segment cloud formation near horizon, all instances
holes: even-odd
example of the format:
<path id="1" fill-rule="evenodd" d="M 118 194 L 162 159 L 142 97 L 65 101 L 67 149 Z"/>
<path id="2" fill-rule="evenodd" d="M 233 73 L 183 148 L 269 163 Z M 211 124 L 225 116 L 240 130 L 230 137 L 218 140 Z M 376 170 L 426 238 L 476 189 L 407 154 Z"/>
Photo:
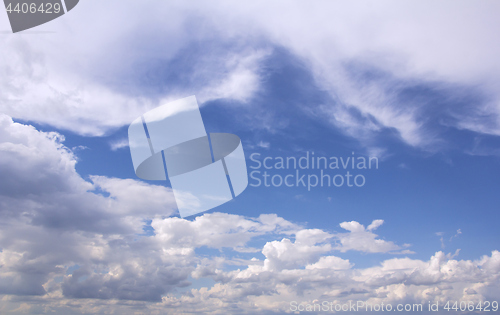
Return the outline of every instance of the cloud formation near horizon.
<path id="1" fill-rule="evenodd" d="M 74 314 L 95 313 L 118 309 L 125 314 L 133 314 L 131 307 L 150 312 L 168 309 L 170 313 L 182 313 L 188 310 L 203 313 L 223 314 L 230 306 L 242 313 L 286 311 L 291 300 L 309 302 L 317 299 L 340 301 L 358 299 L 373 303 L 420 302 L 429 300 L 462 299 L 477 301 L 497 297 L 499 293 L 500 253 L 496 251 L 475 261 L 456 259 L 439 251 L 427 261 L 405 257 L 387 259 L 371 267 L 358 268 L 348 259 L 342 258 L 342 253 L 353 251 L 367 254 L 378 253 L 397 253 L 409 246 L 383 240 L 374 231 L 383 224 L 383 220 L 375 220 L 366 227 L 355 221 L 340 223 L 341 232 L 309 228 L 291 222 L 274 214 L 265 214 L 252 218 L 239 215 L 218 213 L 206 214 L 191 221 L 168 216 L 176 211 L 171 192 L 165 187 L 146 184 L 135 180 L 90 176 L 91 182 L 85 181 L 75 171 L 76 156 L 64 144 L 64 139 L 60 134 L 40 132 L 31 126 L 13 122 L 9 116 L 1 115 L 0 120 L 0 172 L 5 175 L 0 197 L 2 228 L 0 232 L 0 294 L 4 295 L 1 311 L 6 314 L 15 314 L 20 310 L 36 312 L 38 305 L 60 314 L 67 314 L 69 300 Z M 186 290 L 192 282 L 202 278 L 214 280 L 214 285 Z M 203 248 L 217 250 L 220 254 L 200 255 L 196 253 Z M 146 234 L 142 229 L 149 219 L 152 233 Z M 109 304 L 97 300 L 123 301 Z"/>

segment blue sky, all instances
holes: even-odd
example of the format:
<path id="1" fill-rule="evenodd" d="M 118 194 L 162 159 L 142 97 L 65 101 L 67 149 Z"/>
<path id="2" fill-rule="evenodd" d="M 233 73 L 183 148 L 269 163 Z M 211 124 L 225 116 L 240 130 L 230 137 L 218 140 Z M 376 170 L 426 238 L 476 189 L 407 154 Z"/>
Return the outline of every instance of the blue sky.
<path id="1" fill-rule="evenodd" d="M 238 4 L 222 1 L 185 3 L 145 1 L 96 4 L 83 1 L 70 13 L 36 29 L 54 32 L 9 34 L 7 15 L 0 17 L 0 46 L 5 57 L 0 62 L 0 212 L 0 313 L 5 314 L 104 314 L 112 310 L 125 314 L 186 313 L 289 314 L 291 302 L 331 301 L 339 304 L 353 299 L 375 303 L 421 303 L 450 301 L 498 301 L 500 294 L 499 211 L 500 131 L 500 77 L 497 2 L 486 2 L 481 8 L 468 1 L 432 3 L 381 1 L 376 8 L 372 2 L 261 2 Z M 300 158 L 307 153 L 329 157 L 377 157 L 379 169 L 349 170 L 366 178 L 364 187 L 249 187 L 237 198 L 205 213 L 183 219 L 178 214 L 169 182 L 144 181 L 135 176 L 127 140 L 127 125 L 149 109 L 196 94 L 207 132 L 229 132 L 241 137 L 249 173 L 254 170 L 250 156 Z M 295 170 L 272 170 L 271 175 L 293 174 Z M 115 10 L 111 23 L 105 10 Z M 318 170 L 299 170 L 305 174 L 318 174 Z M 326 170 L 332 176 L 344 170 Z"/>

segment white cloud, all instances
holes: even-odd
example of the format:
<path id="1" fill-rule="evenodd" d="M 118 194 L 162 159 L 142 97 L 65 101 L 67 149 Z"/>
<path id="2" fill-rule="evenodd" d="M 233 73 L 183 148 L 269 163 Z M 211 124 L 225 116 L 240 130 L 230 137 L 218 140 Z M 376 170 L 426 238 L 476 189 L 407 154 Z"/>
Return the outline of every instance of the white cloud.
<path id="1" fill-rule="evenodd" d="M 260 65 L 264 59 L 270 55 L 271 51 L 267 50 L 252 50 L 248 51 L 240 52 L 234 55 L 226 56 L 223 68 L 226 72 L 225 76 L 219 78 L 215 77 L 208 83 L 209 85 L 200 91 L 198 99 L 202 102 L 223 98 L 232 99 L 245 103 L 249 101 L 254 94 L 261 88 Z"/>
<path id="2" fill-rule="evenodd" d="M 346 270 L 350 269 L 353 265 L 347 260 L 334 256 L 323 256 L 315 263 L 310 265 L 306 265 L 306 269 L 320 269 L 341 270 Z"/>
<path id="3" fill-rule="evenodd" d="M 333 256 L 323 256 L 315 263 L 302 268 L 264 271 L 254 261 L 245 270 L 227 271 L 217 269 L 213 272 L 205 271 L 205 275 L 223 281 L 212 286 L 190 290 L 181 296 L 172 293 L 164 296 L 160 302 L 141 303 L 135 302 L 104 304 L 91 299 L 83 300 L 71 300 L 71 310 L 77 314 L 93 311 L 119 310 L 122 314 L 132 314 L 138 310 L 144 313 L 161 312 L 168 308 L 169 313 L 180 314 L 188 310 L 197 313 L 225 314 L 230 309 L 234 312 L 249 314 L 260 313 L 264 314 L 283 313 L 289 310 L 291 300 L 309 304 L 315 301 L 327 301 L 341 304 L 353 299 L 373 304 L 419 303 L 423 304 L 439 302 L 442 307 L 447 300 L 480 301 L 498 299 L 500 292 L 498 281 L 500 270 L 500 252 L 494 251 L 488 256 L 484 256 L 478 260 L 458 260 L 448 257 L 443 252 L 438 252 L 427 260 L 420 260 L 405 258 L 389 259 L 374 267 L 355 269 L 349 261 Z M 61 314 L 68 309 L 67 299 L 54 293 L 44 298 L 37 298 L 36 302 L 43 303 L 47 309 Z M 19 306 L 22 301 L 8 301 L 3 308 Z M 213 266 L 223 266 L 224 259 L 213 259 Z M 33 309 L 35 303 L 26 303 L 27 307 Z M 123 271 L 117 270 L 114 274 L 118 275 Z"/>
<path id="4" fill-rule="evenodd" d="M 392 1 L 381 1 L 376 7 L 367 2 L 355 3 L 320 1 L 306 8 L 298 1 L 276 1 L 272 4 L 262 1 L 229 3 L 216 1 L 209 4 L 201 1 L 176 3 L 147 1 L 140 4 L 109 1 L 97 4 L 89 3 L 81 5 L 69 15 L 42 26 L 39 30 L 57 30 L 55 35 L 26 37 L 22 35 L 5 37 L 0 44 L 4 56 L 1 68 L 0 110 L 14 117 L 43 123 L 89 135 L 101 135 L 126 124 L 141 114 L 165 101 L 197 93 L 202 101 L 226 98 L 248 103 L 262 87 L 263 62 L 271 52 L 270 47 L 284 48 L 302 60 L 312 72 L 318 85 L 331 94 L 334 104 L 318 104 L 316 110 L 320 118 L 326 117 L 343 131 L 372 147 L 378 131 L 388 128 L 394 129 L 405 143 L 416 147 L 435 148 L 441 141 L 439 133 L 428 127 L 425 108 L 436 105 L 423 102 L 401 100 L 398 95 L 406 87 L 423 83 L 440 88 L 471 87 L 484 95 L 473 110 L 452 110 L 442 123 L 483 133 L 500 135 L 500 112 L 498 102 L 500 40 L 496 34 L 498 3 L 490 1 L 481 6 L 462 1 L 396 3 Z M 109 21 L 106 11 L 114 11 L 112 26 Z M 7 30 L 8 22 L 4 16 L 0 22 Z M 88 22 L 88 15 L 94 18 L 91 26 Z M 155 7 L 154 13 L 144 8 Z"/>
<path id="5" fill-rule="evenodd" d="M 386 260 L 380 266 L 362 269 L 353 269 L 349 262 L 333 256 L 321 257 L 317 263 L 306 266 L 306 270 L 300 269 L 276 271 L 273 277 L 250 265 L 247 270 L 229 272 L 231 280 L 226 279 L 226 283 L 214 286 L 210 289 L 191 290 L 191 294 L 183 297 L 182 302 L 196 305 L 200 308 L 199 312 L 215 311 L 217 304 L 226 307 L 235 303 L 247 313 L 268 311 L 273 312 L 284 312 L 289 309 L 291 300 L 312 304 L 314 300 L 344 303 L 352 299 L 373 303 L 419 303 L 438 302 L 443 303 L 448 300 L 478 301 L 497 296 L 500 292 L 497 281 L 498 273 L 491 270 L 483 270 L 486 263 L 495 264 L 500 253 L 495 251 L 489 256 L 485 256 L 478 261 L 448 259 L 441 251 L 437 253 L 427 261 L 404 258 Z M 178 299 L 164 299 L 165 305 L 170 305 Z"/>
<path id="6" fill-rule="evenodd" d="M 265 271 L 273 270 L 294 269 L 309 263 L 318 259 L 320 255 L 330 252 L 332 248 L 330 244 L 317 244 L 313 241 L 308 244 L 303 244 L 297 240 L 293 244 L 289 239 L 285 238 L 280 241 L 267 242 L 262 251 L 262 252 L 266 257 L 262 270 Z M 315 231 L 323 234 L 323 231 Z M 303 230 L 298 233 L 304 232 Z"/>
<path id="7" fill-rule="evenodd" d="M 265 149 L 269 149 L 270 147 L 270 143 L 268 142 L 260 141 L 257 145 L 257 146 Z"/>
<path id="8" fill-rule="evenodd" d="M 192 16 L 188 7 L 164 3 L 148 3 L 159 7 L 158 12 L 165 10 L 165 14 L 149 16 L 147 28 L 161 28 L 161 36 L 150 41 L 138 41 L 134 34 L 138 31 L 129 25 L 144 22 L 144 16 L 136 14 L 143 9 L 133 3 L 123 6 L 123 2 L 103 4 L 111 10 L 116 10 L 114 25 L 123 24 L 123 28 L 109 27 L 108 19 L 95 12 L 108 9 L 90 4 L 79 5 L 78 11 L 72 11 L 70 19 L 58 20 L 44 26 L 57 30 L 57 34 L 48 41 L 40 37 L 9 36 L 0 41 L 0 48 L 3 53 L 0 74 L 0 111 L 15 118 L 43 123 L 85 135 L 103 135 L 129 123 L 146 111 L 170 100 L 196 94 L 201 102 L 222 98 L 245 102 L 258 90 L 260 85 L 259 62 L 269 54 L 265 49 L 233 48 L 229 50 L 218 47 L 200 49 L 196 46 L 212 37 L 207 31 L 189 30 L 184 27 Z M 88 25 L 88 14 L 94 16 L 92 25 Z M 115 38 L 115 44 L 109 45 L 109 38 Z"/>
<path id="9" fill-rule="evenodd" d="M 383 224 L 384 220 L 375 220 L 368 226 L 367 230 L 363 225 L 355 221 L 341 223 L 340 226 L 350 233 L 340 233 L 335 236 L 339 239 L 340 245 L 336 248 L 343 252 L 351 250 L 355 250 L 372 253 L 383 252 L 393 252 L 402 249 L 402 247 L 397 245 L 390 241 L 386 241 L 378 238 L 372 231 L 376 229 Z"/>
<path id="10" fill-rule="evenodd" d="M 56 133 L 39 132 L 31 126 L 15 123 L 7 115 L 0 115 L 0 172 L 4 175 L 0 192 L 0 217 L 2 224 L 0 235 L 0 293 L 20 295 L 45 295 L 54 287 L 61 288 L 61 283 L 55 279 L 62 277 L 64 296 L 86 296 L 78 287 L 85 285 L 76 280 L 74 287 L 70 285 L 73 278 L 65 275 L 68 267 L 74 265 L 82 266 L 76 273 L 87 277 L 85 291 L 92 284 L 101 286 L 104 291 L 91 293 L 92 297 L 148 299 L 167 291 L 170 284 L 180 284 L 184 279 L 165 281 L 158 275 L 162 285 L 145 289 L 143 297 L 130 295 L 124 282 L 116 288 L 120 281 L 129 281 L 130 277 L 140 277 L 136 270 L 127 272 L 128 265 L 123 265 L 124 275 L 113 279 L 94 273 L 96 269 L 108 269 L 122 262 L 115 251 L 128 252 L 127 264 L 149 268 L 157 268 L 156 264 L 146 258 L 134 254 L 137 245 L 151 249 L 147 242 L 133 241 L 137 234 L 142 233 L 143 220 L 160 215 L 171 215 L 175 210 L 175 203 L 170 188 L 150 185 L 133 180 L 91 176 L 93 184 L 83 180 L 75 171 L 76 158 L 71 150 L 63 145 L 64 137 Z M 180 274 L 183 262 L 179 262 Z M 100 193 L 109 193 L 108 198 Z"/>
<path id="11" fill-rule="evenodd" d="M 0 118 L 0 170 L 4 173 L 11 172 L 4 185 L 18 188 L 11 194 L 6 187 L 0 196 L 2 225 L 0 232 L 0 292 L 3 296 L 2 312 L 9 314 L 20 307 L 33 312 L 40 304 L 45 309 L 63 314 L 104 311 L 116 302 L 94 304 L 95 300 L 122 300 L 125 314 L 131 310 L 127 307 L 137 305 L 152 312 L 156 309 L 180 303 L 179 313 L 195 304 L 202 312 L 218 304 L 218 311 L 240 299 L 238 307 L 245 311 L 254 310 L 252 303 L 261 298 L 259 310 L 272 311 L 268 304 L 277 305 L 292 295 L 310 291 L 319 292 L 305 281 L 313 281 L 319 289 L 332 290 L 331 285 L 342 278 L 342 283 L 353 281 L 351 290 L 358 292 L 353 278 L 358 272 L 350 261 L 331 254 L 348 250 L 373 252 L 355 242 L 361 237 L 375 243 L 376 252 L 390 251 L 397 247 L 392 242 L 380 241 L 372 231 L 382 224 L 383 220 L 376 220 L 366 229 L 356 221 L 345 222 L 340 225 L 350 233 L 332 233 L 318 229 L 306 229 L 273 214 L 264 214 L 254 218 L 218 213 L 205 214 L 191 221 L 169 216 L 174 213 L 175 205 L 170 188 L 151 185 L 135 180 L 90 176 L 91 183 L 84 180 L 75 172 L 76 156 L 63 144 L 64 138 L 56 133 L 42 133 L 31 126 L 15 123 L 7 115 Z M 211 278 L 217 283 L 211 288 L 192 289 L 181 298 L 177 292 L 190 284 L 190 278 L 201 280 Z M 198 256 L 195 252 L 201 248 L 216 249 L 221 255 Z M 496 265 L 484 257 L 482 266 L 494 270 Z M 151 234 L 147 237 L 142 229 L 146 223 L 150 219 Z M 238 255 L 257 255 L 265 258 L 239 258 Z M 230 266 L 238 266 L 244 269 L 231 270 Z M 30 176 L 36 169 L 40 170 L 36 176 Z M 333 273 L 324 280 L 325 273 Z M 271 302 L 274 295 L 278 300 Z M 476 285 L 473 290 L 480 292 Z M 206 303 L 198 298 L 207 299 Z"/>
<path id="12" fill-rule="evenodd" d="M 375 230 L 380 226 L 385 222 L 382 220 L 374 220 L 367 228 L 368 232 L 369 231 Z"/>
<path id="13" fill-rule="evenodd" d="M 428 128 L 424 108 L 438 105 L 401 100 L 398 93 L 408 86 L 417 85 L 422 82 L 439 87 L 482 86 L 480 91 L 488 95 L 495 94 L 495 101 L 475 104 L 477 110 L 460 115 L 458 110 L 452 111 L 459 120 L 453 126 L 498 135 L 499 126 L 498 93 L 500 64 L 495 56 L 500 52 L 500 43 L 492 25 L 500 26 L 493 13 L 499 10 L 498 3 L 489 2 L 480 8 L 471 3 L 446 1 L 441 3 L 423 2 L 396 3 L 392 1 L 383 1 L 374 6 L 367 2 L 357 3 L 320 1 L 305 8 L 298 2 L 283 2 L 277 1 L 272 4 L 266 3 L 266 10 L 261 9 L 262 3 L 236 4 L 202 9 L 221 14 L 231 12 L 227 23 L 231 23 L 232 29 L 244 29 L 252 24 L 249 32 L 253 35 L 256 29 L 262 31 L 273 42 L 285 47 L 302 58 L 313 71 L 317 83 L 332 94 L 336 103 L 321 106 L 319 115 L 330 115 L 332 122 L 350 135 L 373 147 L 374 131 L 379 131 L 383 128 L 393 128 L 408 145 L 431 149 L 440 143 L 439 134 Z M 459 102 L 463 95 L 452 101 Z"/>
<path id="14" fill-rule="evenodd" d="M 193 221 L 184 220 L 179 218 L 172 218 L 165 220 L 156 217 L 151 224 L 156 233 L 155 237 L 162 245 L 166 251 L 172 248 L 182 248 L 206 246 L 212 248 L 221 249 L 225 247 L 237 250 L 244 247 L 252 238 L 272 232 L 289 234 L 299 227 L 275 215 L 262 215 L 254 219 L 246 218 L 236 215 L 216 213 L 196 217 Z"/>
<path id="15" fill-rule="evenodd" d="M 129 145 L 128 139 L 119 139 L 121 140 L 114 141 L 110 143 L 110 147 L 112 151 L 116 151 L 123 148 L 127 148 Z"/>
<path id="16" fill-rule="evenodd" d="M 54 291 L 43 297 L 33 299 L 24 305 L 21 300 L 4 300 L 3 310 L 23 305 L 33 311 L 38 303 L 43 303 L 45 308 L 59 314 L 70 311 L 76 314 L 88 313 L 92 309 L 94 313 L 98 311 L 117 310 L 124 314 L 132 314 L 138 309 L 146 313 L 154 313 L 168 308 L 170 313 L 179 314 L 188 310 L 198 313 L 224 314 L 229 309 L 247 314 L 254 313 L 277 313 L 286 312 L 293 300 L 308 303 L 326 300 L 337 303 L 343 303 L 353 299 L 375 304 L 420 303 L 437 302 L 444 303 L 448 300 L 478 301 L 498 298 L 500 291 L 498 280 L 500 269 L 500 253 L 494 250 L 490 256 L 484 256 L 477 261 L 448 259 L 444 253 L 438 252 L 427 261 L 401 258 L 386 260 L 379 266 L 355 270 L 350 262 L 334 256 L 322 256 L 316 263 L 308 265 L 303 269 L 264 271 L 255 267 L 255 261 L 244 270 L 228 271 L 216 270 L 212 273 L 205 271 L 204 275 L 225 280 L 209 288 L 192 289 L 182 296 L 171 294 L 165 295 L 160 302 L 141 303 L 135 302 L 103 304 L 91 299 L 72 299 L 69 305 L 67 299 Z M 126 267 L 117 266 L 109 272 L 107 283 L 111 284 L 114 276 L 117 282 L 126 271 Z M 222 267 L 224 260 L 216 257 L 214 266 Z"/>
<path id="17" fill-rule="evenodd" d="M 2 180 L 2 193 L 14 192 L 18 188 L 24 188 L 20 191 L 42 189 L 47 191 L 73 189 L 85 189 L 89 187 L 74 171 L 76 161 L 72 152 L 63 145 L 64 137 L 57 133 L 43 133 L 39 132 L 30 126 L 14 123 L 10 117 L 0 114 L 0 152 L 3 156 L 0 160 L 4 180 Z M 37 184 L 39 187 L 32 187 Z M 18 182 L 9 182 L 9 180 Z"/>
<path id="18" fill-rule="evenodd" d="M 249 296 L 267 296 L 281 290 L 301 292 L 309 290 L 309 285 L 301 284 L 299 288 L 286 287 L 301 276 L 316 276 L 330 270 L 351 272 L 353 264 L 347 260 L 331 254 L 336 251 L 355 250 L 365 252 L 394 250 L 397 246 L 391 242 L 381 241 L 372 231 L 382 224 L 382 220 L 374 220 L 367 230 L 356 221 L 345 222 L 340 225 L 350 232 L 336 234 L 318 229 L 306 229 L 273 214 L 264 214 L 254 218 L 218 213 L 205 214 L 190 221 L 171 216 L 175 211 L 175 202 L 170 189 L 130 179 L 109 178 L 104 176 L 90 176 L 90 183 L 84 180 L 75 172 L 76 155 L 63 144 L 64 139 L 60 134 L 40 132 L 31 126 L 15 123 L 7 115 L 2 115 L 0 121 L 0 171 L 10 175 L 4 179 L 0 197 L 2 225 L 0 232 L 0 292 L 8 302 L 2 311 L 6 314 L 20 300 L 29 311 L 39 304 L 45 308 L 65 313 L 68 301 L 72 305 L 81 304 L 78 308 L 70 307 L 71 312 L 76 313 L 108 307 L 114 303 L 101 303 L 99 307 L 88 304 L 81 299 L 123 300 L 126 306 L 139 300 L 147 308 L 163 307 L 177 299 L 175 292 L 190 285 L 190 276 L 194 279 L 212 278 L 217 284 L 211 288 L 190 291 L 192 296 L 202 296 L 209 291 L 222 302 Z M 197 256 L 196 251 L 201 248 L 217 249 L 222 255 Z M 365 248 L 355 242 L 361 237 L 375 243 L 379 247 Z M 220 287 L 232 292 L 227 298 L 215 291 Z M 240 259 L 237 255 L 261 255 L 265 258 Z M 150 220 L 150 235 L 146 236 L 141 228 Z M 245 266 L 243 270 L 228 270 L 228 266 Z M 263 278 L 270 280 L 269 284 L 261 284 Z M 233 258 L 223 255 L 229 251 Z M 189 303 L 203 304 L 194 300 Z"/>
<path id="19" fill-rule="evenodd" d="M 110 194 L 107 206 L 110 211 L 117 212 L 122 215 L 142 215 L 148 217 L 153 217 L 157 215 L 169 216 L 173 213 L 176 206 L 174 197 L 170 188 L 160 186 L 150 185 L 136 180 L 128 179 L 124 179 L 110 178 L 102 176 L 90 176 L 91 181 L 94 183 L 94 188 L 99 189 Z"/>

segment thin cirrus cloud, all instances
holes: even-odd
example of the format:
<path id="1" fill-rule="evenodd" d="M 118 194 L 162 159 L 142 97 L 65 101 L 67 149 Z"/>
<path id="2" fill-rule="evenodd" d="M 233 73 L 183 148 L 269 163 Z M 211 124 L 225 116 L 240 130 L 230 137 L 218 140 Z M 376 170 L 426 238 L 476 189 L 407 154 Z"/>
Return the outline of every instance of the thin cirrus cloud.
<path id="1" fill-rule="evenodd" d="M 161 18 L 164 40 L 140 43 L 136 41 L 132 46 L 143 46 L 139 50 L 131 47 L 127 31 L 101 26 L 111 31 L 104 37 L 118 38 L 118 45 L 109 48 L 103 36 L 95 36 L 94 28 L 80 27 L 79 14 L 75 14 L 72 21 L 76 23 L 71 31 L 64 28 L 59 29 L 60 37 L 50 44 L 42 38 L 9 37 L 0 42 L 5 57 L 2 61 L 0 110 L 14 118 L 33 121 L 72 131 L 82 135 L 101 136 L 127 124 L 142 113 L 167 101 L 195 93 L 202 102 L 223 98 L 233 99 L 240 102 L 246 102 L 258 88 L 260 83 L 257 64 L 270 52 L 249 47 L 237 47 L 229 51 L 221 47 L 200 50 L 190 38 L 188 29 L 184 37 L 172 30 L 182 28 L 183 20 L 173 19 L 167 26 Z M 89 36 L 89 46 L 101 48 L 90 51 L 78 42 L 82 36 Z M 133 5 L 118 13 L 117 18 L 128 20 Z M 144 51 L 149 51 L 148 64 L 143 64 Z M 89 12 L 94 15 L 92 8 L 85 7 Z M 160 27 L 160 21 L 156 20 L 155 25 Z M 121 54 L 126 49 L 129 54 Z M 59 26 L 58 21 L 51 25 Z M 66 49 L 60 50 L 62 44 Z"/>
<path id="2" fill-rule="evenodd" d="M 109 143 L 110 149 L 113 151 L 117 151 L 117 150 L 129 147 L 129 143 L 128 139 L 124 138 L 122 139 L 113 141 Z"/>
<path id="3" fill-rule="evenodd" d="M 481 7 L 466 1 L 432 4 L 433 10 L 428 10 L 429 2 L 399 3 L 384 0 L 375 6 L 369 2 L 352 3 L 319 1 L 306 7 L 298 1 L 265 3 L 259 1 L 250 3 L 226 3 L 217 5 L 200 2 L 178 3 L 154 3 L 155 12 L 144 11 L 152 2 L 114 6 L 111 2 L 98 5 L 113 7 L 115 25 L 127 25 L 122 28 L 109 27 L 108 22 L 91 3 L 81 5 L 65 23 L 70 23 L 71 28 L 62 28 L 63 20 L 50 23 L 61 35 L 50 44 L 42 38 L 11 37 L 1 42 L 5 62 L 2 68 L 1 110 L 15 118 L 35 121 L 87 135 L 102 135 L 128 123 L 135 117 L 167 100 L 194 93 L 204 102 L 221 98 L 247 103 L 263 90 L 267 74 L 274 67 L 265 62 L 276 47 L 281 47 L 302 61 L 312 74 L 319 88 L 330 93 L 331 101 L 313 106 L 312 111 L 375 151 L 378 136 L 385 130 L 395 130 L 401 140 L 408 145 L 429 150 L 437 150 L 442 143 L 446 126 L 485 134 L 498 135 L 500 131 L 497 88 L 500 84 L 498 56 L 500 44 L 495 33 L 497 3 L 489 0 Z M 419 86 L 435 90 L 437 99 L 420 99 Z M 475 105 L 473 109 L 461 103 L 465 94 Z M 85 22 L 89 13 L 96 15 L 92 27 Z M 144 33 L 155 29 L 151 36 L 137 36 L 140 27 Z M 84 45 L 78 40 L 86 37 Z"/>

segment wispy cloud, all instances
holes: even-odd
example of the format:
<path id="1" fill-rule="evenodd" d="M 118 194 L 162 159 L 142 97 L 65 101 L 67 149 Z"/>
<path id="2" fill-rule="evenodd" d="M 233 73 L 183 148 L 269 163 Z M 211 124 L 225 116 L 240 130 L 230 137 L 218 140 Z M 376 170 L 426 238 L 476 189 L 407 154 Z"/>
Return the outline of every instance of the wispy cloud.
<path id="1" fill-rule="evenodd" d="M 321 2 L 304 11 L 298 3 L 288 4 L 284 13 L 280 5 L 270 6 L 265 2 L 210 5 L 201 2 L 176 4 L 158 3 L 155 14 L 131 14 L 141 9 L 131 2 L 124 6 L 111 1 L 98 8 L 114 10 L 114 24 L 145 25 L 162 35 L 146 39 L 133 36 L 134 31 L 127 28 L 109 27 L 108 19 L 95 19 L 93 27 L 88 27 L 85 18 L 96 9 L 92 3 L 80 9 L 80 14 L 63 21 L 72 25 L 68 29 L 59 19 L 50 24 L 58 30 L 59 35 L 52 44 L 38 38 L 11 37 L 0 43 L 4 58 L 0 95 L 3 100 L 0 109 L 13 117 L 42 123 L 88 135 L 103 135 L 116 128 L 127 124 L 148 109 L 157 106 L 165 99 L 197 94 L 203 102 L 220 99 L 230 99 L 242 103 L 248 102 L 262 91 L 267 72 L 274 67 L 264 62 L 276 46 L 303 61 L 318 87 L 330 94 L 332 101 L 315 108 L 319 115 L 367 146 L 382 148 L 376 138 L 381 132 L 392 130 L 406 144 L 428 150 L 439 147 L 444 133 L 438 131 L 440 123 L 480 133 L 498 135 L 500 130 L 497 86 L 500 81 L 498 56 L 500 43 L 494 31 L 499 22 L 491 12 L 498 10 L 498 5 L 491 2 L 480 8 L 464 3 L 445 2 L 434 6 L 435 15 L 429 14 L 426 5 L 417 2 L 397 5 L 387 2 L 375 8 L 376 14 L 369 13 L 355 4 Z M 444 93 L 439 100 L 421 98 L 420 87 L 440 90 L 447 87 L 451 94 Z M 456 19 L 447 6 L 453 6 L 462 19 Z M 468 98 L 475 106 L 461 106 L 460 101 Z M 108 38 L 115 38 L 113 47 L 106 44 Z M 59 50 L 62 42 L 67 49 L 64 53 Z M 448 101 L 450 109 L 439 109 Z M 83 37 L 87 38 L 85 45 L 78 41 Z M 146 50 L 148 63 L 142 62 Z M 84 65 L 73 60 L 85 60 Z"/>
<path id="2" fill-rule="evenodd" d="M 257 146 L 262 148 L 269 149 L 270 147 L 270 143 L 268 142 L 260 141 L 257 145 Z"/>
<path id="3" fill-rule="evenodd" d="M 121 140 L 114 141 L 110 143 L 110 147 L 112 151 L 116 151 L 120 149 L 128 147 L 129 145 L 128 139 L 124 138 L 125 139 L 119 139 Z"/>

